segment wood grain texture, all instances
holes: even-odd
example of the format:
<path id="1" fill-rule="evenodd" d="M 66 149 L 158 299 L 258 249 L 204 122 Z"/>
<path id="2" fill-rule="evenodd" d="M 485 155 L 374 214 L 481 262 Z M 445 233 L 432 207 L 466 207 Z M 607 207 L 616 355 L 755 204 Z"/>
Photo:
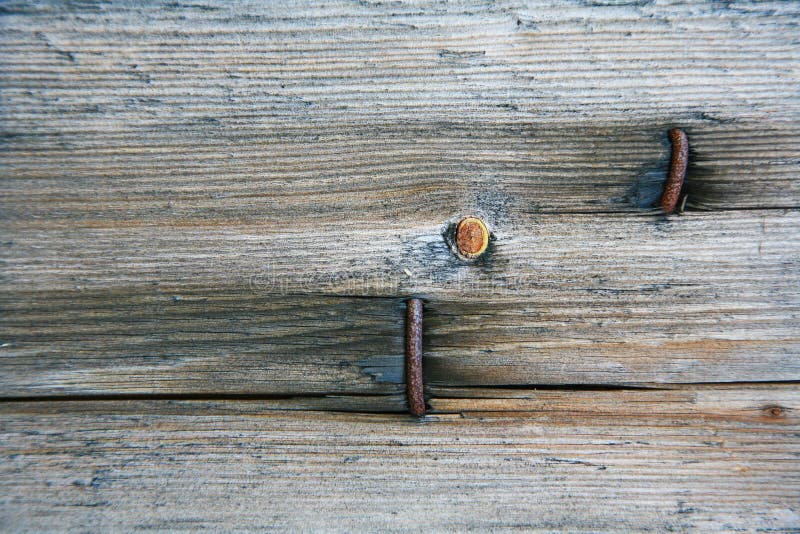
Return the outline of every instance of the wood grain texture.
<path id="1" fill-rule="evenodd" d="M 337 393 L 385 395 L 403 392 L 403 304 L 399 299 L 313 298 L 272 297 L 256 293 L 230 293 L 211 290 L 179 294 L 139 290 L 133 291 L 88 291 L 9 296 L 0 307 L 4 339 L 0 362 L 0 397 L 58 395 L 216 395 L 220 394 L 317 395 Z"/>
<path id="2" fill-rule="evenodd" d="M 198 230 L 145 228 L 52 230 L 44 234 L 18 231 L 4 251 L 6 285 L 0 307 L 1 396 L 84 394 L 203 394 L 394 393 L 402 386 L 403 295 L 426 296 L 424 344 L 426 383 L 444 385 L 623 384 L 800 380 L 800 237 L 797 211 L 766 210 L 692 214 L 662 219 L 624 215 L 551 215 L 536 217 L 528 227 L 520 223 L 493 226 L 496 235 L 486 259 L 464 265 L 450 253 L 439 227 L 383 228 L 349 233 L 324 240 L 310 230 L 270 236 L 261 228 L 224 227 Z"/>
<path id="3" fill-rule="evenodd" d="M 796 531 L 800 525 L 800 285 L 800 56 L 797 2 L 503 1 L 327 2 L 74 2 L 9 0 L 0 4 L 0 531 L 238 530 L 245 531 L 567 530 L 572 531 Z M 402 367 L 402 298 L 426 298 L 424 341 L 426 395 L 432 415 L 417 421 L 404 415 Z M 667 217 L 654 210 L 666 177 L 669 127 L 685 128 L 691 145 L 685 214 Z M 493 233 L 487 255 L 471 265 L 454 259 L 444 239 L 449 224 L 467 214 L 483 217 Z"/>
<path id="4" fill-rule="evenodd" d="M 637 211 L 656 204 L 670 159 L 666 131 L 676 125 L 687 130 L 693 152 L 687 186 L 690 208 L 798 207 L 800 151 L 796 22 L 800 9 L 795 2 L 653 4 L 649 2 L 450 2 L 446 3 L 318 2 L 103 3 L 4 2 L 0 40 L 0 78 L 4 213 L 47 224 L 104 226 L 325 222 L 341 218 L 370 226 L 386 220 L 438 222 L 442 215 L 503 199 L 519 212 Z"/>
<path id="5" fill-rule="evenodd" d="M 598 392 L 577 396 L 570 392 L 515 392 L 532 403 L 497 413 L 497 399 L 450 399 L 444 411 L 417 422 L 405 416 L 272 411 L 269 402 L 128 402 L 0 403 L 0 520 L 7 530 L 48 530 L 55 524 L 62 531 L 109 530 L 264 530 L 279 531 L 450 530 L 481 529 L 673 531 L 792 530 L 798 526 L 800 399 L 797 386 L 706 388 L 669 392 Z"/>
<path id="6" fill-rule="evenodd" d="M 4 3 L 0 35 L 2 159 L 0 190 L 3 395 L 187 393 L 390 393 L 359 362 L 397 380 L 396 298 L 413 295 L 429 299 L 428 379 L 438 385 L 599 383 L 622 384 L 798 379 L 798 214 L 797 207 L 799 157 L 796 25 L 798 6 L 794 3 L 653 5 L 532 2 L 274 4 L 64 3 Z M 669 158 L 667 127 L 686 127 L 692 147 L 688 207 L 715 210 L 665 218 L 650 210 L 660 194 Z M 467 212 L 484 217 L 494 233 L 487 258 L 471 266 L 454 259 L 442 238 L 447 224 Z M 320 295 L 387 297 L 360 325 L 354 302 L 313 301 Z M 307 318 L 299 330 L 274 318 L 291 305 Z M 342 335 L 331 314 L 340 305 L 354 336 Z M 125 358 L 117 379 L 107 376 Z"/>

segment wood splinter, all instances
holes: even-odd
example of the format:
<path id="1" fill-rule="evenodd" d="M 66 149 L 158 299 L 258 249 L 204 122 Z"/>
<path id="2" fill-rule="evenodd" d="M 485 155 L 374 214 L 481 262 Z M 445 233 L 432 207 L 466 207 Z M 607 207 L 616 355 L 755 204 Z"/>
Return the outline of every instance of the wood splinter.
<path id="1" fill-rule="evenodd" d="M 424 416 L 426 411 L 423 392 L 422 343 L 422 322 L 423 304 L 420 298 L 412 298 L 406 301 L 405 365 L 407 394 L 407 398 L 410 414 L 419 417 Z"/>

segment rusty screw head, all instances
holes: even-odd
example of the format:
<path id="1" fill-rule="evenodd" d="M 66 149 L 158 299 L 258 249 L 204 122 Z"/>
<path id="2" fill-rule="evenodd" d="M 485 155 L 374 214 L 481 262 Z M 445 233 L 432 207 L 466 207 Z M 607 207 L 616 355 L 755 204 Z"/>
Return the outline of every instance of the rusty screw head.
<path id="1" fill-rule="evenodd" d="M 473 259 L 478 257 L 485 252 L 489 241 L 489 232 L 485 224 L 479 219 L 475 217 L 466 217 L 457 224 L 455 232 L 455 242 L 458 252 L 463 256 L 469 259 Z"/>

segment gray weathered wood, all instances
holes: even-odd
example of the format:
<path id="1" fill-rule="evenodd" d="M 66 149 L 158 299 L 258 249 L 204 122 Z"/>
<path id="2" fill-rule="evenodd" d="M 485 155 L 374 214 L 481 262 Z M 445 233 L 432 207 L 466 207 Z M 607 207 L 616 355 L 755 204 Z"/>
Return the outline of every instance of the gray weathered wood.
<path id="1" fill-rule="evenodd" d="M 527 405 L 515 404 L 513 413 L 498 410 L 497 399 L 449 399 L 444 412 L 417 422 L 403 416 L 274 411 L 271 402 L 215 402 L 203 401 L 0 403 L 0 521 L 6 530 L 169 530 L 444 530 L 489 529 L 671 531 L 792 530 L 798 526 L 800 399 L 796 385 L 723 389 L 707 388 L 670 392 L 590 392 L 516 392 L 532 401 Z"/>
<path id="2" fill-rule="evenodd" d="M 799 394 L 797 384 L 745 385 L 745 381 L 800 381 L 800 81 L 797 2 L 476 1 L 430 2 L 74 2 L 9 0 L 0 4 L 0 531 L 249 530 L 477 530 L 666 531 L 796 530 L 800 522 Z M 426 297 L 425 379 L 432 415 L 419 422 L 390 412 L 402 411 L 402 297 Z M 666 218 L 654 210 L 670 157 L 665 131 L 677 125 L 688 131 L 691 147 L 685 214 Z M 483 216 L 494 233 L 489 255 L 471 266 L 454 260 L 441 237 L 446 225 L 465 213 Z M 737 382 L 727 386 L 680 385 L 701 382 Z M 597 385 L 647 386 L 643 391 Z"/>
<path id="3" fill-rule="evenodd" d="M 620 384 L 800 380 L 800 285 L 800 219 L 797 211 L 764 210 L 689 214 L 664 220 L 616 215 L 550 215 L 533 218 L 529 227 L 515 222 L 499 227 L 487 260 L 463 265 L 449 253 L 439 227 L 379 228 L 325 238 L 309 229 L 269 237 L 267 229 L 240 226 L 194 229 L 154 229 L 17 231 L 5 251 L 6 285 L 1 304 L 0 395 L 189 393 L 395 393 L 402 381 L 403 294 L 427 297 L 425 338 L 426 382 L 443 385 Z M 386 298 L 355 298 L 351 295 L 372 295 Z"/>
<path id="4" fill-rule="evenodd" d="M 442 215 L 479 205 L 523 212 L 632 211 L 655 203 L 668 160 L 666 130 L 673 125 L 687 128 L 693 149 L 688 205 L 704 208 L 798 207 L 800 158 L 796 23 L 799 10 L 796 2 L 762 2 L 756 6 L 698 1 L 663 6 L 639 2 L 562 5 L 554 1 L 413 3 L 307 1 L 290 3 L 214 2 L 207 5 L 33 2 L 4 2 L 0 40 L 0 87 L 3 93 L 2 134 L 4 213 L 75 226 L 195 226 L 206 222 L 275 224 L 290 219 L 324 222 L 338 217 L 375 225 L 383 220 L 438 221 Z"/>
<path id="5" fill-rule="evenodd" d="M 403 305 L 400 299 L 316 298 L 273 297 L 251 292 L 222 292 L 211 289 L 193 293 L 134 290 L 92 291 L 8 295 L 0 306 L 3 341 L 0 363 L 0 397 L 59 395 L 169 395 L 266 394 L 275 395 L 345 393 L 358 394 L 390 394 L 402 391 Z"/>

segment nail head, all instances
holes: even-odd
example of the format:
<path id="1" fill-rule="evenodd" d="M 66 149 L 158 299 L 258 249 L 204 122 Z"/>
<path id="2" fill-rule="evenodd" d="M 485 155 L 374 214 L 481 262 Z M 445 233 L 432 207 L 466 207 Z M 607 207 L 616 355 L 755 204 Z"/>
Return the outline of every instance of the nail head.
<path id="1" fill-rule="evenodd" d="M 476 258 L 485 252 L 488 246 L 489 236 L 489 232 L 485 224 L 479 219 L 475 217 L 466 217 L 457 224 L 455 235 L 455 242 L 459 253 L 465 257 L 471 259 Z"/>

